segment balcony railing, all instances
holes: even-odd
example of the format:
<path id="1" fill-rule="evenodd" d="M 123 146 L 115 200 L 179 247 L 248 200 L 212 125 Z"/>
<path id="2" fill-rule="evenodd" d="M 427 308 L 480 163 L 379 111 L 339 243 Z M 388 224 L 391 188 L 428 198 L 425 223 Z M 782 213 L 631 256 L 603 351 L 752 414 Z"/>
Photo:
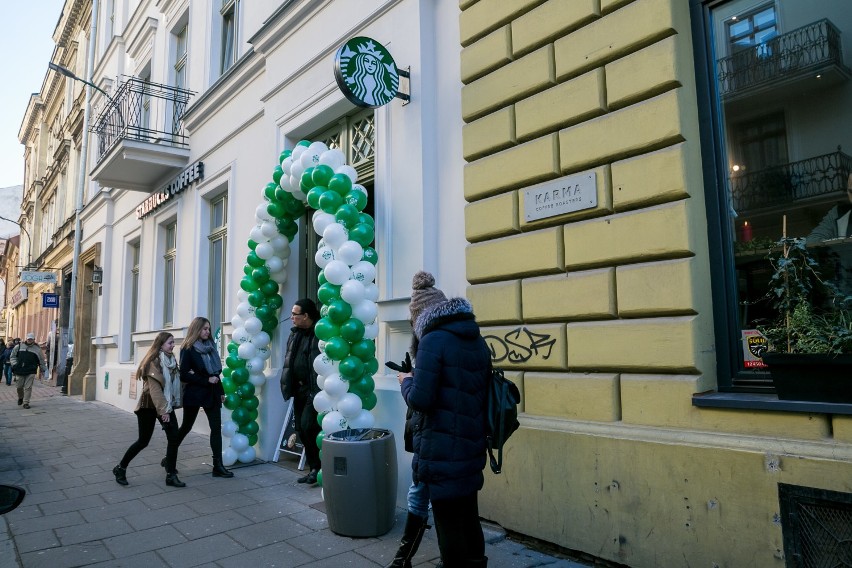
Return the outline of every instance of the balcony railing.
<path id="1" fill-rule="evenodd" d="M 845 192 L 848 176 L 852 170 L 852 158 L 839 150 L 837 152 L 733 177 L 729 181 L 734 209 L 738 212 L 742 212 L 788 204 L 793 202 L 841 192 Z"/>
<path id="2" fill-rule="evenodd" d="M 810 70 L 831 65 L 843 67 L 840 31 L 827 18 L 775 37 L 766 42 L 721 59 L 717 60 L 720 96 L 725 97 L 740 93 L 746 90 L 765 85 L 793 76 L 798 76 Z"/>
<path id="3" fill-rule="evenodd" d="M 154 143 L 177 147 L 186 147 L 188 143 L 184 130 L 182 118 L 193 92 L 180 88 L 148 82 L 134 77 L 129 77 L 120 85 L 115 94 L 98 116 L 91 131 L 98 135 L 98 161 L 122 140 L 130 140 Z"/>

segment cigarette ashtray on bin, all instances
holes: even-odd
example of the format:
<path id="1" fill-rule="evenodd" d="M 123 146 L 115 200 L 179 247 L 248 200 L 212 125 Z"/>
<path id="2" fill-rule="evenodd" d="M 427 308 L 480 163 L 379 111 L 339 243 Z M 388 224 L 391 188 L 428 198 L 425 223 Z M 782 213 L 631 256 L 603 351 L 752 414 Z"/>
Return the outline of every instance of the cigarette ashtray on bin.
<path id="1" fill-rule="evenodd" d="M 396 510 L 397 464 L 395 443 L 392 431 L 380 429 L 350 429 L 336 432 L 325 436 L 322 443 L 322 472 L 323 492 L 329 528 L 336 534 L 352 537 L 373 537 L 385 534 L 392 528 Z"/>

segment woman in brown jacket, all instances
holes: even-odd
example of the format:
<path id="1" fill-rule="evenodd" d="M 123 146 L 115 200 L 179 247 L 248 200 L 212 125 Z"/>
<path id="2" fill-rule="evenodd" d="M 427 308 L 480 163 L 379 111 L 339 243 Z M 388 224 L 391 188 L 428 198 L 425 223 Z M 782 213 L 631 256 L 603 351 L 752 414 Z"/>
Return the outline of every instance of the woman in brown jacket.
<path id="1" fill-rule="evenodd" d="M 128 485 L 126 470 L 131 460 L 149 444 L 157 421 L 162 425 L 167 437 L 167 449 L 165 463 L 167 473 L 166 485 L 176 487 L 185 487 L 185 483 L 179 480 L 175 466 L 179 444 L 178 427 L 174 409 L 181 404 L 181 394 L 178 365 L 172 352 L 174 348 L 174 336 L 167 332 L 160 332 L 140 364 L 136 374 L 143 380 L 143 388 L 135 412 L 138 423 L 138 439 L 129 447 L 121 461 L 113 470 L 117 484 Z"/>

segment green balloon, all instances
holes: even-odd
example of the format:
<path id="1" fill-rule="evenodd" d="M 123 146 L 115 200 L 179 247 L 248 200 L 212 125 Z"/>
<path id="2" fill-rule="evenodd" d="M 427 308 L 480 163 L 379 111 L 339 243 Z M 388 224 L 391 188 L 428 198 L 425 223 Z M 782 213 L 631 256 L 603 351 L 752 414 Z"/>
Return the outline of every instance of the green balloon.
<path id="1" fill-rule="evenodd" d="M 344 196 L 352 189 L 352 181 L 346 174 L 335 174 L 328 183 L 328 187 L 342 198 Z"/>
<path id="2" fill-rule="evenodd" d="M 230 341 L 227 346 L 227 349 L 228 353 L 236 353 L 238 350 L 239 345 L 235 342 L 234 341 Z"/>
<path id="3" fill-rule="evenodd" d="M 241 399 L 238 394 L 234 393 L 230 393 L 225 395 L 225 399 L 223 404 L 226 408 L 230 410 L 234 410 L 240 406 Z"/>
<path id="4" fill-rule="evenodd" d="M 348 342 L 340 336 L 334 336 L 326 341 L 325 353 L 331 360 L 340 361 L 349 355 L 350 347 Z"/>
<path id="5" fill-rule="evenodd" d="M 226 361 L 227 366 L 234 370 L 246 367 L 246 361 L 240 358 L 235 353 L 227 356 Z"/>
<path id="6" fill-rule="evenodd" d="M 364 363 L 358 358 L 350 355 L 340 361 L 338 369 L 340 375 L 350 380 L 357 379 L 362 376 L 364 369 Z"/>
<path id="7" fill-rule="evenodd" d="M 247 435 L 257 434 L 259 427 L 256 421 L 251 421 L 239 427 L 238 432 Z"/>
<path id="8" fill-rule="evenodd" d="M 244 264 L 243 271 L 246 276 L 251 276 L 252 273 L 254 269 L 255 268 L 248 264 Z"/>
<path id="9" fill-rule="evenodd" d="M 311 176 L 315 186 L 327 186 L 329 182 L 335 174 L 332 168 L 324 164 L 320 164 L 314 168 Z"/>
<path id="10" fill-rule="evenodd" d="M 236 385 L 241 385 L 247 382 L 249 378 L 249 371 L 245 367 L 237 369 L 233 369 L 231 373 L 231 378 Z"/>
<path id="11" fill-rule="evenodd" d="M 248 413 L 250 420 L 250 421 L 254 421 L 258 418 L 259 414 L 258 410 L 249 410 Z"/>
<path id="12" fill-rule="evenodd" d="M 294 219 L 302 217 L 305 214 L 306 210 L 305 204 L 291 195 L 287 194 L 291 199 L 284 201 L 284 205 L 285 209 L 290 217 Z"/>
<path id="13" fill-rule="evenodd" d="M 358 211 L 352 204 L 344 203 L 335 211 L 335 219 L 346 227 L 348 228 L 353 227 L 358 223 Z"/>
<path id="14" fill-rule="evenodd" d="M 319 208 L 325 212 L 333 215 L 343 203 L 343 198 L 337 193 L 327 189 L 320 197 L 319 202 Z"/>
<path id="15" fill-rule="evenodd" d="M 282 204 L 276 201 L 273 201 L 268 204 L 266 209 L 269 215 L 275 219 L 279 219 L 283 217 L 287 214 L 286 210 Z"/>
<path id="16" fill-rule="evenodd" d="M 317 185 L 312 179 L 312 175 L 315 168 L 313 167 L 307 167 L 304 171 L 300 179 L 300 188 L 305 192 Z"/>
<path id="17" fill-rule="evenodd" d="M 374 357 L 365 362 L 365 373 L 369 373 L 371 375 L 375 374 L 378 370 L 379 366 L 378 360 Z"/>
<path id="18" fill-rule="evenodd" d="M 292 154 L 292 150 L 284 150 L 280 153 L 279 158 L 279 164 L 282 162 Z"/>
<path id="19" fill-rule="evenodd" d="M 362 247 L 366 247 L 372 243 L 374 238 L 374 231 L 373 226 L 362 223 L 357 223 L 349 232 L 349 239 L 359 243 Z"/>
<path id="20" fill-rule="evenodd" d="M 351 305 L 342 299 L 334 300 L 328 304 L 328 318 L 335 324 L 339 325 L 349 320 L 352 314 L 352 309 Z"/>
<path id="21" fill-rule="evenodd" d="M 321 426 L 322 426 L 322 422 L 327 413 L 318 413 L 317 420 L 318 425 Z"/>
<path id="22" fill-rule="evenodd" d="M 241 399 L 248 399 L 255 396 L 255 386 L 251 382 L 247 382 L 238 386 L 236 390 L 236 394 L 238 394 Z"/>
<path id="23" fill-rule="evenodd" d="M 226 377 L 221 380 L 221 382 L 223 389 L 226 394 L 234 393 L 236 389 L 236 385 L 231 377 Z"/>
<path id="24" fill-rule="evenodd" d="M 367 195 L 363 192 L 356 189 L 348 192 L 344 197 L 345 202 L 350 205 L 354 207 L 358 212 L 363 211 L 367 204 Z"/>
<path id="25" fill-rule="evenodd" d="M 246 292 L 250 292 L 254 291 L 258 289 L 258 284 L 250 276 L 246 276 L 241 279 L 240 283 L 240 287 Z"/>
<path id="26" fill-rule="evenodd" d="M 269 270 L 264 266 L 263 266 L 253 269 L 251 276 L 254 281 L 259 285 L 261 285 L 269 281 L 270 277 Z"/>
<path id="27" fill-rule="evenodd" d="M 323 304 L 320 308 L 320 314 L 321 318 L 327 318 L 328 316 L 328 306 Z"/>
<path id="28" fill-rule="evenodd" d="M 298 224 L 292 219 L 283 218 L 275 222 L 280 233 L 287 237 L 288 241 L 292 241 L 294 237 L 298 232 Z"/>
<path id="29" fill-rule="evenodd" d="M 223 377 L 230 378 L 232 374 L 233 370 L 229 367 L 225 366 L 222 370 L 222 373 Z"/>
<path id="30" fill-rule="evenodd" d="M 275 184 L 279 184 L 281 179 L 283 175 L 283 171 L 280 165 L 276 165 L 273 169 L 273 172 L 272 177 L 275 183 Z"/>
<path id="31" fill-rule="evenodd" d="M 323 475 L 322 470 L 319 470 L 317 473 L 317 485 L 321 487 L 322 487 L 323 483 Z"/>
<path id="32" fill-rule="evenodd" d="M 263 193 L 264 193 L 264 197 L 270 200 L 274 199 L 275 193 L 278 186 L 278 180 L 273 183 L 268 183 L 265 187 Z"/>
<path id="33" fill-rule="evenodd" d="M 262 325 L 262 330 L 271 336 L 278 325 L 277 319 L 270 319 L 264 321 Z"/>
<path id="34" fill-rule="evenodd" d="M 376 407 L 377 402 L 377 398 L 374 392 L 371 392 L 361 397 L 362 403 L 362 407 L 367 410 L 371 410 Z"/>
<path id="35" fill-rule="evenodd" d="M 275 315 L 273 309 L 267 305 L 262 305 L 257 307 L 255 311 L 255 316 L 262 321 L 269 318 Z"/>
<path id="36" fill-rule="evenodd" d="M 257 256 L 255 252 L 251 251 L 247 256 L 247 263 L 253 267 L 259 267 L 265 265 L 265 260 Z"/>
<path id="37" fill-rule="evenodd" d="M 259 406 L 259 400 L 256 395 L 252 397 L 241 401 L 241 405 L 249 411 L 257 409 Z"/>
<path id="38" fill-rule="evenodd" d="M 354 343 L 363 339 L 365 329 L 364 325 L 359 319 L 351 318 L 340 325 L 340 334 L 347 342 Z"/>
<path id="39" fill-rule="evenodd" d="M 250 305 L 256 308 L 262 305 L 265 299 L 263 291 L 257 289 L 249 292 L 247 300 Z"/>
<path id="40" fill-rule="evenodd" d="M 253 251 L 254 251 L 258 243 L 255 241 L 251 239 L 250 238 L 247 242 L 248 247 Z"/>
<path id="41" fill-rule="evenodd" d="M 362 339 L 352 343 L 351 350 L 351 354 L 357 357 L 362 361 L 366 362 L 375 356 L 375 341 L 368 339 Z"/>
<path id="42" fill-rule="evenodd" d="M 317 294 L 318 298 L 322 304 L 327 305 L 340 298 L 340 286 L 329 283 L 325 283 L 319 287 Z"/>
<path id="43" fill-rule="evenodd" d="M 360 397 L 373 392 L 375 387 L 375 383 L 373 379 L 369 374 L 366 374 L 356 381 L 349 381 L 349 391 L 352 392 Z"/>
<path id="44" fill-rule="evenodd" d="M 319 285 L 322 285 L 328 282 L 324 274 L 324 270 L 321 270 L 317 276 L 317 280 Z"/>
<path id="45" fill-rule="evenodd" d="M 307 195 L 307 199 L 308 205 L 314 209 L 320 209 L 320 205 L 319 202 L 320 198 L 325 191 L 327 191 L 327 188 L 323 186 L 316 186 L 308 191 Z"/>
<path id="46" fill-rule="evenodd" d="M 369 262 L 375 266 L 378 261 L 378 255 L 376 250 L 372 247 L 364 247 L 364 253 L 361 260 Z"/>
<path id="47" fill-rule="evenodd" d="M 367 224 L 371 226 L 374 226 L 374 219 L 368 214 L 363 212 L 359 214 L 359 222 L 365 224 Z"/>
<path id="48" fill-rule="evenodd" d="M 304 140 L 300 140 L 296 145 L 297 146 L 301 146 L 308 147 L 311 145 L 311 141 L 302 139 Z"/>
<path id="49" fill-rule="evenodd" d="M 268 297 L 272 296 L 277 295 L 279 290 L 279 286 L 277 282 L 270 280 L 260 284 L 260 290 L 264 295 Z"/>
<path id="50" fill-rule="evenodd" d="M 247 436 L 249 441 L 249 446 L 254 446 L 258 443 L 258 438 L 257 434 L 252 434 Z"/>
<path id="51" fill-rule="evenodd" d="M 328 318 L 322 318 L 315 324 L 314 331 L 315 334 L 320 340 L 327 341 L 333 337 L 339 336 L 339 327 Z"/>
<path id="52" fill-rule="evenodd" d="M 316 440 L 317 446 L 320 450 L 322 447 L 322 443 L 326 434 L 322 431 L 320 431 L 320 433 L 316 436 Z"/>
<path id="53" fill-rule="evenodd" d="M 275 295 L 268 298 L 267 297 L 266 304 L 275 311 L 281 308 L 283 304 L 283 300 L 280 295 Z"/>
<path id="54" fill-rule="evenodd" d="M 249 411 L 244 408 L 240 406 L 232 411 L 232 420 L 241 426 L 251 421 L 249 414 Z"/>

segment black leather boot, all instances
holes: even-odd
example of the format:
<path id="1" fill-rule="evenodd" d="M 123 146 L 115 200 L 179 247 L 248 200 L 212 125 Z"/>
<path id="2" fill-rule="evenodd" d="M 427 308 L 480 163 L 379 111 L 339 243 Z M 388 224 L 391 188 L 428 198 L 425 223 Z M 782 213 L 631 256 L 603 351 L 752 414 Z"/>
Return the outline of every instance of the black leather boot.
<path id="1" fill-rule="evenodd" d="M 212 476 L 215 477 L 230 478 L 235 477 L 233 473 L 225 468 L 222 462 L 221 458 L 213 457 L 213 463 Z"/>
<path id="2" fill-rule="evenodd" d="M 166 468 L 167 468 L 167 458 L 165 457 L 163 457 L 160 463 L 161 467 Z M 175 474 L 179 473 L 179 472 L 176 468 L 174 472 Z"/>
<path id="3" fill-rule="evenodd" d="M 177 472 L 167 474 L 165 482 L 167 486 L 171 486 L 181 488 L 187 485 L 181 481 L 177 476 Z"/>
<path id="4" fill-rule="evenodd" d="M 121 467 L 120 465 L 116 465 L 112 471 L 115 477 L 116 482 L 122 485 L 129 485 L 129 484 L 126 478 L 126 468 Z"/>
<path id="5" fill-rule="evenodd" d="M 385 568 L 412 568 L 411 560 L 416 553 L 425 532 L 430 527 L 427 523 L 428 518 L 421 517 L 410 512 L 408 512 L 404 533 L 400 542 L 400 546 L 396 554 L 394 560 Z"/>

